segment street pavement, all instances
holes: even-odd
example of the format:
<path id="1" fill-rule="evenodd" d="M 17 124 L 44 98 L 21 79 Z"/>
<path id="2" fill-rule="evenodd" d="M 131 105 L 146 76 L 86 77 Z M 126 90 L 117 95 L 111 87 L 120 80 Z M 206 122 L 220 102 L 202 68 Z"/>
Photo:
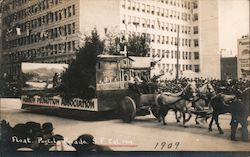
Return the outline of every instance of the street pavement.
<path id="1" fill-rule="evenodd" d="M 181 124 L 177 124 L 173 112 L 169 112 L 166 118 L 167 125 L 165 126 L 161 123 L 160 123 L 151 115 L 141 117 L 137 117 L 132 123 L 125 123 L 116 118 L 108 118 L 88 120 L 82 119 L 73 119 L 49 115 L 33 113 L 17 109 L 5 109 L 1 109 L 1 120 L 4 119 L 8 121 L 12 127 L 13 126 L 18 123 L 25 123 L 28 121 L 33 121 L 41 123 L 48 122 L 52 122 L 54 126 L 54 133 L 63 135 L 69 144 L 70 143 L 82 134 L 92 134 L 95 138 L 95 142 L 98 144 L 110 146 L 114 151 L 250 151 L 250 142 L 244 142 L 240 141 L 240 130 L 238 130 L 237 137 L 238 141 L 230 141 L 230 115 L 221 115 L 219 119 L 221 126 L 225 133 L 220 135 L 215 124 L 213 127 L 213 132 L 208 132 L 208 123 L 201 124 L 200 127 L 195 125 L 194 116 L 191 119 L 187 124 L 188 128 L 181 127 Z M 249 125 L 247 130 L 250 130 Z"/>

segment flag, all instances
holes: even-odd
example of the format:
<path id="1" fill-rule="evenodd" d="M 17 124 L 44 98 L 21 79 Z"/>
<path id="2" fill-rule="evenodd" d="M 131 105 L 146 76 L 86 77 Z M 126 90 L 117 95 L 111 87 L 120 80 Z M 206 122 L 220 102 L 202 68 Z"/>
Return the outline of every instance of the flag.
<path id="1" fill-rule="evenodd" d="M 21 35 L 21 28 L 17 27 L 16 29 L 17 35 Z"/>

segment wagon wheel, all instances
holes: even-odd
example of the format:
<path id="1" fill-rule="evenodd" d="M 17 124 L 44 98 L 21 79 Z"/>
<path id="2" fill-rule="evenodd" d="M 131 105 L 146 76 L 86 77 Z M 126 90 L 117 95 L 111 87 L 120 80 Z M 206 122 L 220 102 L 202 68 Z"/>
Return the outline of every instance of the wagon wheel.
<path id="1" fill-rule="evenodd" d="M 135 118 L 136 114 L 136 107 L 135 103 L 132 98 L 131 98 L 128 96 L 127 96 L 121 101 L 120 106 L 121 104 L 121 119 L 125 122 L 130 123 Z"/>

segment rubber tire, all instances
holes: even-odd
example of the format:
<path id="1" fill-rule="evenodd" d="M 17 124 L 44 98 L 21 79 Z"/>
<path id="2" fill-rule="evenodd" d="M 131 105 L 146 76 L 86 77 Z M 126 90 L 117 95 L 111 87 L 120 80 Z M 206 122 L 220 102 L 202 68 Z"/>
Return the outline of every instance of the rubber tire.
<path id="1" fill-rule="evenodd" d="M 121 118 L 124 122 L 129 123 L 133 121 L 136 115 L 136 106 L 134 101 L 131 97 L 127 96 L 120 102 L 121 110 Z"/>

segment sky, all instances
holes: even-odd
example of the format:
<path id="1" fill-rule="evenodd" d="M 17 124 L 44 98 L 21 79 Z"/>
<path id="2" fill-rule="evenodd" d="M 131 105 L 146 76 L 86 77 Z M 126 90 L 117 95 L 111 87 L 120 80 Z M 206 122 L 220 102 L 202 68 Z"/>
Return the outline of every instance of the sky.
<path id="1" fill-rule="evenodd" d="M 220 35 L 222 38 L 220 47 L 224 49 L 227 49 L 228 52 L 232 51 L 232 55 L 235 56 L 237 53 L 237 39 L 241 38 L 243 34 L 244 35 L 249 34 L 249 5 L 250 1 L 248 0 L 219 0 L 220 5 L 219 10 L 220 14 L 219 18 L 220 26 Z"/>

